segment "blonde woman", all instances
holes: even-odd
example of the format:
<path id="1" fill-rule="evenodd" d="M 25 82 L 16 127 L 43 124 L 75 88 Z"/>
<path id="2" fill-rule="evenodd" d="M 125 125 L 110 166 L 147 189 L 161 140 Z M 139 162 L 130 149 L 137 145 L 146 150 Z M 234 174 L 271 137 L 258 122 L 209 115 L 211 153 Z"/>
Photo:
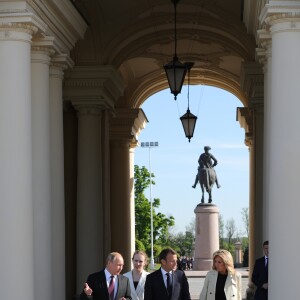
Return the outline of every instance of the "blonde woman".
<path id="1" fill-rule="evenodd" d="M 213 255 L 213 263 L 212 270 L 207 273 L 202 291 L 199 300 L 242 300 L 241 293 L 241 274 L 235 271 L 233 263 L 233 259 L 231 254 L 226 250 L 217 250 Z"/>
<path id="2" fill-rule="evenodd" d="M 134 268 L 131 271 L 124 274 L 129 280 L 131 290 L 131 294 L 132 300 L 143 300 L 144 298 L 144 284 L 145 286 L 146 277 L 149 273 L 144 270 L 145 268 L 148 263 L 148 257 L 146 253 L 138 250 L 134 252 L 132 259 L 133 264 Z"/>

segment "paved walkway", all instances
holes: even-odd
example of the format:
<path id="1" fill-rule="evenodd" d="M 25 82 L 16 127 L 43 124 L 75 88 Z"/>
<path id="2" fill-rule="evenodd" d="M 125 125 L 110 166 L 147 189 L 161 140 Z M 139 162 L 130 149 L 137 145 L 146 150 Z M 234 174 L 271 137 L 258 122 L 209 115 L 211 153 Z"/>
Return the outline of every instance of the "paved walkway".
<path id="1" fill-rule="evenodd" d="M 192 300 L 198 300 L 201 291 L 204 283 L 204 281 L 207 271 L 196 271 L 190 270 L 192 271 L 185 271 L 186 275 L 188 279 L 191 297 Z M 248 286 L 248 270 L 244 268 L 240 268 L 236 270 L 241 273 L 242 277 L 242 297 L 246 299 L 246 290 Z"/>

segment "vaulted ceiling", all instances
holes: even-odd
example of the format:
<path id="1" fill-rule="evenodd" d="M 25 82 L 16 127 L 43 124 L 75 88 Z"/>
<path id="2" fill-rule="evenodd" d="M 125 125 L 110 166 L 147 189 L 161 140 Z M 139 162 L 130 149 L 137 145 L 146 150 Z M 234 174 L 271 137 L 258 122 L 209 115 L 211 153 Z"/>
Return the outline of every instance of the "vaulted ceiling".
<path id="1" fill-rule="evenodd" d="M 128 0 L 124 1 L 100 0 L 76 0 L 75 5 L 89 25 L 84 39 L 78 42 L 73 53 L 75 64 L 81 66 L 112 65 L 120 72 L 126 87 L 125 94 L 123 100 L 126 105 L 132 107 L 138 107 L 152 94 L 169 86 L 162 66 L 171 60 L 174 54 L 174 6 L 172 0 Z M 195 64 L 191 71 L 191 84 L 205 84 L 220 87 L 234 94 L 246 105 L 246 100 L 239 82 L 242 63 L 254 61 L 255 57 L 255 40 L 249 29 L 247 32 L 243 17 L 244 9 L 242 0 L 181 0 L 177 5 L 177 54 L 181 62 L 193 61 Z"/>

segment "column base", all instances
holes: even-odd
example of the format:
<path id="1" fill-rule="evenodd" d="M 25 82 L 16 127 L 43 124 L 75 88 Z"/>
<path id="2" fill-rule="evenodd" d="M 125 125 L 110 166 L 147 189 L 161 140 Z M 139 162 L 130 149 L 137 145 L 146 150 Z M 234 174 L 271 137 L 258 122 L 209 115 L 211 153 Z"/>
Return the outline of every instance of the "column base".
<path id="1" fill-rule="evenodd" d="M 193 266 L 193 270 L 211 270 L 213 262 L 212 259 L 199 258 L 195 258 L 194 261 Z"/>

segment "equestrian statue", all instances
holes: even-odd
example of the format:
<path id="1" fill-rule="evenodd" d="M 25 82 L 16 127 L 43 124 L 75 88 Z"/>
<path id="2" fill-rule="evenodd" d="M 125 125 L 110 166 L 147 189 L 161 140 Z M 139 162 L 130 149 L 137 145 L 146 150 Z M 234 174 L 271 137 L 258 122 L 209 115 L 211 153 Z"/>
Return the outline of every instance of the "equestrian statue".
<path id="1" fill-rule="evenodd" d="M 208 146 L 205 146 L 204 149 L 205 152 L 201 154 L 198 160 L 199 165 L 198 167 L 198 171 L 196 176 L 194 185 L 191 187 L 195 188 L 198 182 L 199 182 L 202 192 L 201 204 L 202 203 L 204 203 L 204 191 L 205 189 L 209 196 L 208 200 L 208 204 L 212 202 L 212 189 L 215 182 L 217 186 L 217 189 L 221 187 L 219 183 L 218 182 L 217 176 L 214 168 L 217 164 L 218 163 L 215 157 L 208 151 L 212 149 Z"/>

